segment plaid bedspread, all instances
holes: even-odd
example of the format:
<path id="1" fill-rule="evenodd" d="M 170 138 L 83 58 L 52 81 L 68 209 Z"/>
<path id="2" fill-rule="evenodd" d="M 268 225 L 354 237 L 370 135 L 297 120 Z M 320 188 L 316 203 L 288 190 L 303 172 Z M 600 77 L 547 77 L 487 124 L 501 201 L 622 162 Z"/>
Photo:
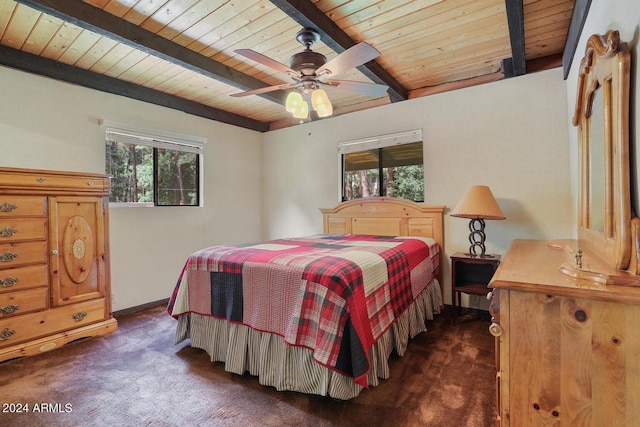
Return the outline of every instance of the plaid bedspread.
<path id="1" fill-rule="evenodd" d="M 259 331 L 274 333 L 283 337 L 286 343 L 311 349 L 315 360 L 322 365 L 354 378 L 357 384 L 367 386 L 366 376 L 369 370 L 368 350 L 374 343 L 412 303 L 437 273 L 439 266 L 438 246 L 433 239 L 414 237 L 387 237 L 363 235 L 319 235 L 300 238 L 281 239 L 253 244 L 211 247 L 194 253 L 188 258 L 169 302 L 168 311 L 175 318 L 184 313 L 197 313 L 244 324 Z"/>

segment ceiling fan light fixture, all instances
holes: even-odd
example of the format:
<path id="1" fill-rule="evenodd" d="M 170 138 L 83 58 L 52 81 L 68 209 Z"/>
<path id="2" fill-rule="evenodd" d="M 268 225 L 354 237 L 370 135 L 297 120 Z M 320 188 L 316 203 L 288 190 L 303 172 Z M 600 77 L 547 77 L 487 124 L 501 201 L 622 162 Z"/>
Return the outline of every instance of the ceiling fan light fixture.
<path id="1" fill-rule="evenodd" d="M 295 109 L 292 112 L 294 118 L 302 119 L 306 119 L 308 117 L 309 111 L 309 107 L 307 103 L 308 102 L 302 101 L 301 103 L 297 105 Z"/>
<path id="2" fill-rule="evenodd" d="M 294 90 L 288 94 L 285 104 L 286 111 L 293 114 L 293 118 L 303 119 L 307 119 L 309 112 L 309 107 L 308 103 L 304 100 L 303 96 L 299 91 Z"/>
<path id="3" fill-rule="evenodd" d="M 327 117 L 333 115 L 333 108 L 331 103 L 326 92 L 322 89 L 317 89 L 312 92 L 311 96 L 311 100 L 313 108 L 317 112 L 319 117 Z"/>
<path id="4" fill-rule="evenodd" d="M 287 112 L 294 113 L 295 110 L 299 108 L 300 104 L 307 103 L 303 99 L 301 94 L 297 91 L 293 91 L 288 94 L 286 100 L 285 107 Z"/>

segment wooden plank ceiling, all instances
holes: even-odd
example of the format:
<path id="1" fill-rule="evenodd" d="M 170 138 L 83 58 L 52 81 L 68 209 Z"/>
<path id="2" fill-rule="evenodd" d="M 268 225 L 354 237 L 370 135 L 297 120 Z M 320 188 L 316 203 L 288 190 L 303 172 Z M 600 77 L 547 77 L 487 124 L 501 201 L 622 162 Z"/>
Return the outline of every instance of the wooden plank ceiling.
<path id="1" fill-rule="evenodd" d="M 285 91 L 277 91 L 246 97 L 230 97 L 234 93 L 291 82 L 287 75 L 234 53 L 235 49 L 250 49 L 288 65 L 290 56 L 304 49 L 294 37 L 302 27 L 314 27 L 323 37 L 312 49 L 330 59 L 357 43 L 365 41 L 382 53 L 373 61 L 335 77 L 340 79 L 384 84 L 390 87 L 384 97 L 372 98 L 340 90 L 329 90 L 328 94 L 337 115 L 448 90 L 497 80 L 560 65 L 574 6 L 573 0 L 189 0 L 0 0 L 0 64 L 113 93 L 134 98 L 254 130 L 265 131 L 298 124 L 284 108 Z"/>

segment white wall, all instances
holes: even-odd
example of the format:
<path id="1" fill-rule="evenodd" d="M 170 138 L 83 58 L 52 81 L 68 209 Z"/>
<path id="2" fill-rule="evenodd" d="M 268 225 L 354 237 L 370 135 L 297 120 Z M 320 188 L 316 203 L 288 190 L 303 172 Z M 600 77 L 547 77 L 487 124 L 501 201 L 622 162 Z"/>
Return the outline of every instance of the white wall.
<path id="1" fill-rule="evenodd" d="M 636 0 L 618 0 L 614 2 L 609 0 L 592 0 L 590 8 L 572 63 L 569 75 L 567 79 L 567 97 L 569 108 L 569 120 L 567 124 L 569 128 L 571 154 L 572 182 L 572 192 L 575 196 L 574 205 L 577 206 L 578 186 L 578 161 L 577 152 L 578 142 L 577 129 L 570 124 L 576 99 L 580 62 L 585 53 L 586 42 L 592 34 L 604 34 L 610 30 L 619 30 L 621 41 L 628 43 L 631 53 L 630 132 L 631 188 L 632 196 L 632 208 L 636 214 L 640 214 L 640 153 L 637 142 L 637 127 L 640 122 L 640 98 L 637 94 L 638 88 L 638 70 L 640 70 L 640 59 L 638 55 L 638 46 L 640 38 L 640 3 Z"/>
<path id="2" fill-rule="evenodd" d="M 262 232 L 261 199 L 261 134 L 153 105 L 68 84 L 3 67 L 0 67 L 0 165 L 4 166 L 104 173 L 104 130 L 97 122 L 103 118 L 145 127 L 206 137 L 204 175 L 205 181 L 204 208 L 110 208 L 110 229 L 112 290 L 115 295 L 113 310 L 120 310 L 169 297 L 187 256 L 194 251 L 213 244 L 259 240 Z"/>
<path id="3" fill-rule="evenodd" d="M 507 218 L 503 221 L 487 221 L 487 252 L 504 254 L 514 238 L 550 239 L 575 237 L 575 217 L 572 213 L 572 200 L 570 182 L 566 90 L 561 68 L 542 72 L 474 87 L 411 100 L 330 119 L 267 133 L 264 137 L 264 201 L 265 239 L 322 232 L 321 207 L 332 207 L 338 203 L 339 173 L 337 143 L 341 141 L 419 128 L 423 128 L 425 161 L 425 204 L 446 204 L 448 210 L 445 214 L 445 261 L 446 301 L 451 302 L 448 290 L 450 275 L 448 255 L 468 249 L 468 221 L 447 215 L 464 191 L 472 184 L 489 184 Z"/>

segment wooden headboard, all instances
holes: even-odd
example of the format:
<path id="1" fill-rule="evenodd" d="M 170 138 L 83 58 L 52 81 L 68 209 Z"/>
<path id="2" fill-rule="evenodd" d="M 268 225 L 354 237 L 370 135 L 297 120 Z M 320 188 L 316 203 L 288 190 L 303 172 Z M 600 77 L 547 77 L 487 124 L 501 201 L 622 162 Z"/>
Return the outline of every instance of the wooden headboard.
<path id="1" fill-rule="evenodd" d="M 323 216 L 323 233 L 340 234 L 362 234 L 396 236 L 417 236 L 433 238 L 440 246 L 440 266 L 438 278 L 441 288 L 444 286 L 442 278 L 442 264 L 444 249 L 443 214 L 445 205 L 429 206 L 402 199 L 382 197 L 373 197 L 354 200 L 342 203 L 332 209 L 321 209 Z"/>

